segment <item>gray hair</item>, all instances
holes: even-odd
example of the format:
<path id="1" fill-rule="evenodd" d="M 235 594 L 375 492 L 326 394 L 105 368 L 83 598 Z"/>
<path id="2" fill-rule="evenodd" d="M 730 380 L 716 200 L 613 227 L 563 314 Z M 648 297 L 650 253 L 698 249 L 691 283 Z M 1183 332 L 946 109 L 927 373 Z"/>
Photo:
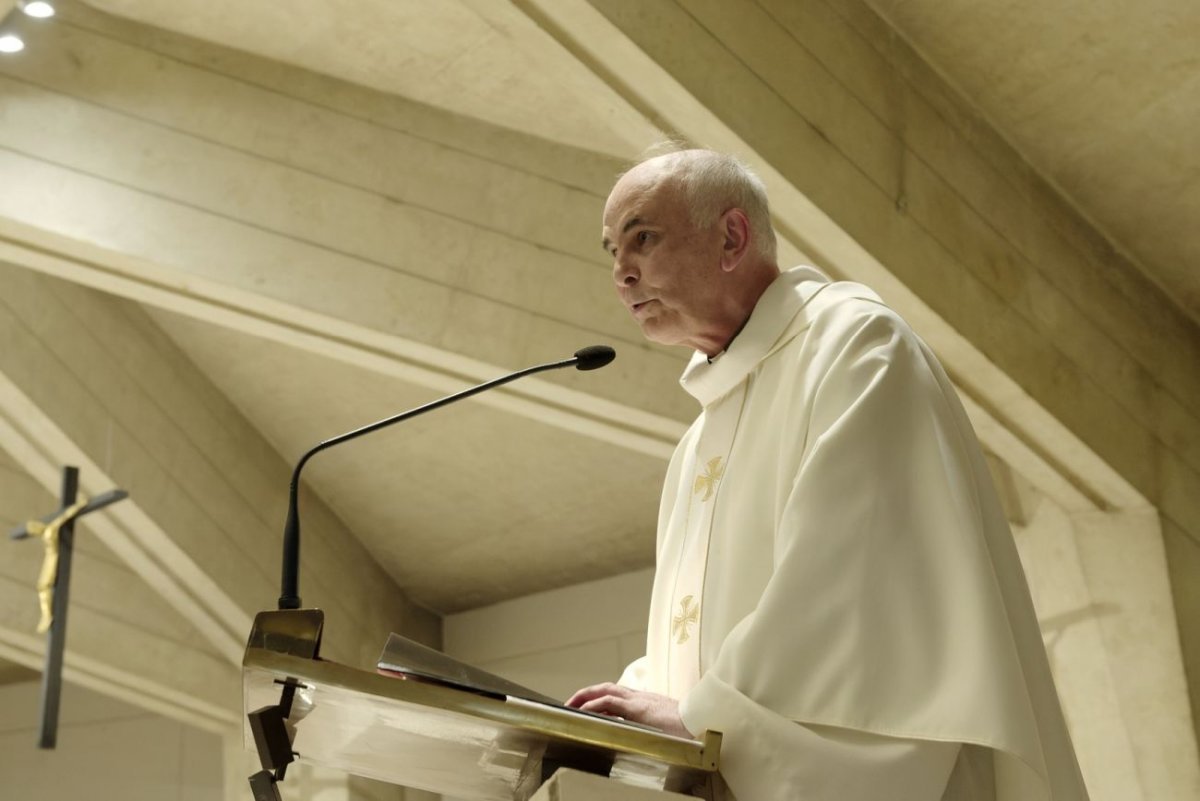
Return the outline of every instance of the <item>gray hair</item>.
<path id="1" fill-rule="evenodd" d="M 776 236 L 772 226 L 766 189 L 761 179 L 745 164 L 735 156 L 704 149 L 682 149 L 676 141 L 656 146 L 646 153 L 641 163 L 652 160 L 659 161 L 665 175 L 679 182 L 692 224 L 701 229 L 710 228 L 728 209 L 739 208 L 745 212 L 750 222 L 754 245 L 759 254 L 774 263 L 776 259 Z"/>

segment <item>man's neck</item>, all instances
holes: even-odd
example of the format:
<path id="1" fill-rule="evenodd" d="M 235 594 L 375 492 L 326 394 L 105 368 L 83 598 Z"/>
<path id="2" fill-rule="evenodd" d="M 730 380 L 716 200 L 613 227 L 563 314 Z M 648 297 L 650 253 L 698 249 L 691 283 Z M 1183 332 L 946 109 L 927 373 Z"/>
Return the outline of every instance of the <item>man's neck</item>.
<path id="1" fill-rule="evenodd" d="M 753 307 L 748 314 L 744 318 L 727 342 L 715 353 L 707 353 L 706 356 L 709 363 L 713 363 L 713 360 L 722 353 L 728 350 L 732 343 L 745 327 L 753 313 Z"/>
<path id="2" fill-rule="evenodd" d="M 727 350 L 736 338 L 744 329 L 763 295 L 771 284 L 778 278 L 781 273 L 777 266 L 771 265 L 771 269 L 764 269 L 758 272 L 758 279 L 751 284 L 742 305 L 745 310 L 740 322 L 722 346 L 711 352 L 705 350 L 705 354 L 710 365 L 716 357 Z"/>

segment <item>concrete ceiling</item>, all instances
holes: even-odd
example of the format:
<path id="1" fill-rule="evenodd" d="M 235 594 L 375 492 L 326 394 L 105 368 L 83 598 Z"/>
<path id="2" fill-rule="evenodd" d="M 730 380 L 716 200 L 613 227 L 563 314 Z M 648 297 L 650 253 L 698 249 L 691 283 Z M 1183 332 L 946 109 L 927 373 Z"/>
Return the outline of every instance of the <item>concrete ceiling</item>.
<path id="1" fill-rule="evenodd" d="M 534 135 L 625 158 L 655 139 L 658 133 L 605 83 L 564 51 L 527 16 L 510 3 L 485 0 L 296 0 L 287 3 L 189 0 L 165 4 L 148 0 L 95 0 L 89 5 L 142 22 L 249 52 Z"/>
<path id="2" fill-rule="evenodd" d="M 1054 2 L 1010 0 L 982 3 L 947 3 L 934 0 L 870 0 L 870 4 L 971 102 L 1017 149 L 1122 249 L 1193 318 L 1200 323 L 1200 147 L 1195 130 L 1200 116 L 1200 5 L 1186 0 L 1155 0 L 1134 4 L 1117 0 Z"/>

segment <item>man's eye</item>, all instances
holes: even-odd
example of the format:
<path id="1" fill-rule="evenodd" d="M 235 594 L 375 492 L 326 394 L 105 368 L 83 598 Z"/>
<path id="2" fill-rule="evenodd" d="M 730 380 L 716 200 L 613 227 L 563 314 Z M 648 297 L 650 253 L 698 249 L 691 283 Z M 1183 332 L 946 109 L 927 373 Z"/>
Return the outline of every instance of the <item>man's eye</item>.
<path id="1" fill-rule="evenodd" d="M 651 236 L 650 232 L 646 231 L 640 231 L 637 235 L 637 240 L 640 244 L 644 244 L 649 240 Z"/>

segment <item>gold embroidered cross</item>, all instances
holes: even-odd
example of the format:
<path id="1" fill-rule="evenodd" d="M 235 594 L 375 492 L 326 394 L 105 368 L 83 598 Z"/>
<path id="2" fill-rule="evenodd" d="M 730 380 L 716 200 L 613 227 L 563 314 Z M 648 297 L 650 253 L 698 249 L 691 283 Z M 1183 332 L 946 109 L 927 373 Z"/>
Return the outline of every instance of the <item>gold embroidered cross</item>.
<path id="1" fill-rule="evenodd" d="M 682 644 L 690 638 L 689 626 L 698 623 L 700 610 L 699 604 L 695 602 L 694 596 L 689 595 L 682 598 L 680 602 L 680 612 L 673 617 L 671 627 L 672 636 L 677 644 Z"/>
<path id="2" fill-rule="evenodd" d="M 693 494 L 698 494 L 703 491 L 705 495 L 700 499 L 703 503 L 711 498 L 724 473 L 725 469 L 721 462 L 723 457 L 717 456 L 707 461 L 704 473 L 696 477 L 694 485 Z"/>

